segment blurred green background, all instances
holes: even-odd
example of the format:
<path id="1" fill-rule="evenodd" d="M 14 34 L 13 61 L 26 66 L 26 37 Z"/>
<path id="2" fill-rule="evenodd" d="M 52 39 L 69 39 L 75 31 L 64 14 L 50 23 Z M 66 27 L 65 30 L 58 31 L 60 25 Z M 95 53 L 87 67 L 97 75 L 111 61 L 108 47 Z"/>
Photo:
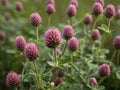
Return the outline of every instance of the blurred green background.
<path id="1" fill-rule="evenodd" d="M 0 90 L 6 90 L 5 81 L 5 76 L 9 71 L 13 70 L 18 72 L 19 73 L 21 72 L 21 68 L 22 68 L 20 61 L 22 59 L 18 56 L 19 54 L 15 48 L 15 44 L 14 44 L 16 36 L 21 35 L 22 35 L 28 40 L 26 41 L 31 41 L 32 39 L 36 37 L 35 34 L 35 28 L 30 25 L 29 20 L 30 15 L 34 12 L 38 12 L 42 18 L 42 24 L 39 28 L 39 34 L 43 35 L 45 31 L 47 28 L 48 20 L 48 16 L 46 12 L 45 11 L 46 4 L 46 0 L 18 0 L 21 1 L 23 4 L 24 10 L 20 12 L 18 12 L 15 8 L 15 4 L 17 0 L 9 0 L 9 4 L 8 2 L 7 6 L 3 6 L 0 2 L 0 31 L 4 31 L 6 33 L 6 37 L 4 41 L 0 41 Z M 68 18 L 66 14 L 66 10 L 68 5 L 69 5 L 70 0 L 55 0 L 56 5 L 55 3 L 56 10 L 55 14 L 52 15 L 51 24 L 53 26 L 59 26 L 59 24 L 67 24 Z M 76 16 L 76 17 L 78 21 L 82 19 L 83 19 L 84 15 L 88 12 L 90 13 L 91 12 L 91 8 L 95 0 L 77 0 L 79 1 L 79 5 L 78 12 Z M 105 4 L 104 8 L 107 4 L 113 4 L 116 6 L 120 4 L 120 0 L 105 0 Z M 107 38 L 106 42 L 104 46 L 104 47 L 108 47 L 106 48 L 111 49 L 111 45 L 109 43 L 113 42 L 112 41 L 112 38 Z M 111 28 L 115 29 L 118 33 L 118 31 L 120 28 L 120 22 L 117 22 L 118 26 L 113 26 L 117 24 L 114 22 L 112 22 L 112 24 Z M 11 17 L 10 21 L 6 21 L 4 17 L 4 16 L 6 12 L 10 12 L 11 16 Z M 105 19 L 102 19 L 101 21 L 106 23 Z M 101 24 L 101 22 L 99 22 L 98 25 Z"/>

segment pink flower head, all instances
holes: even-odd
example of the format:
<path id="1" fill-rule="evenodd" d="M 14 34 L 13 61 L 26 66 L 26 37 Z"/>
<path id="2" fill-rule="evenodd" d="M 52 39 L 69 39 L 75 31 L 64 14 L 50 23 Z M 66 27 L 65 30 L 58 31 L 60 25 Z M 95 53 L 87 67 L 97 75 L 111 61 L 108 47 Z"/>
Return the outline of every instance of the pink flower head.
<path id="1" fill-rule="evenodd" d="M 78 8 L 78 0 L 71 0 L 70 4 L 75 5 L 76 8 Z"/>
<path id="2" fill-rule="evenodd" d="M 17 11 L 21 11 L 23 8 L 23 6 L 21 2 L 19 1 L 17 1 L 16 4 L 16 9 Z"/>
<path id="3" fill-rule="evenodd" d="M 116 36 L 113 41 L 113 44 L 116 49 L 120 49 L 120 36 Z"/>
<path id="4" fill-rule="evenodd" d="M 99 39 L 101 35 L 98 29 L 93 29 L 91 33 L 91 37 L 94 41 L 95 40 Z"/>
<path id="5" fill-rule="evenodd" d="M 54 82 L 56 87 L 61 84 L 63 80 L 61 79 L 63 78 L 56 78 Z"/>
<path id="6" fill-rule="evenodd" d="M 57 56 L 61 55 L 61 52 L 59 48 L 56 48 L 56 52 Z"/>
<path id="7" fill-rule="evenodd" d="M 15 45 L 17 50 L 19 51 L 23 51 L 26 44 L 26 41 L 24 37 L 22 36 L 17 36 L 16 38 Z"/>
<path id="8" fill-rule="evenodd" d="M 15 72 L 9 72 L 6 77 L 6 83 L 7 87 L 11 88 L 12 87 L 13 88 L 18 87 L 20 83 L 20 79 L 19 75 Z"/>
<path id="9" fill-rule="evenodd" d="M 99 67 L 99 71 L 98 71 L 100 76 L 104 77 L 107 76 L 105 77 L 110 76 L 110 70 L 111 72 L 110 67 L 108 64 L 103 64 Z"/>
<path id="10" fill-rule="evenodd" d="M 67 45 L 68 49 L 72 52 L 76 51 L 78 49 L 79 45 L 78 39 L 75 37 L 71 37 L 73 38 L 70 38 Z"/>
<path id="11" fill-rule="evenodd" d="M 45 36 L 45 40 L 46 46 L 50 48 L 54 48 L 61 44 L 61 42 L 62 40 L 60 31 L 56 28 L 49 28 L 45 33 L 44 38 Z"/>
<path id="12" fill-rule="evenodd" d="M 117 6 L 115 16 L 116 19 L 120 19 L 120 6 Z"/>
<path id="13" fill-rule="evenodd" d="M 96 0 L 96 2 L 100 3 L 103 7 L 104 5 L 104 0 Z"/>
<path id="14" fill-rule="evenodd" d="M 63 38 L 67 40 L 69 40 L 72 36 L 73 38 L 74 32 L 74 31 L 72 27 L 73 26 L 68 25 L 64 26 L 64 28 L 62 34 Z"/>
<path id="15" fill-rule="evenodd" d="M 115 15 L 115 8 L 112 4 L 108 4 L 110 5 L 107 5 L 104 11 L 104 15 L 108 18 L 110 18 Z"/>
<path id="16" fill-rule="evenodd" d="M 91 24 L 93 20 L 92 15 L 87 13 L 84 18 L 84 22 L 86 25 Z"/>
<path id="17" fill-rule="evenodd" d="M 53 4 L 47 4 L 46 11 L 49 15 L 53 14 L 56 10 Z"/>
<path id="18" fill-rule="evenodd" d="M 77 12 L 77 10 L 75 6 L 75 5 L 70 4 L 67 9 L 67 15 L 70 17 L 75 16 Z"/>
<path id="19" fill-rule="evenodd" d="M 39 52 L 38 48 L 35 44 L 31 42 L 31 43 L 26 44 L 25 48 L 24 49 L 24 53 L 25 57 L 32 61 L 33 61 L 38 58 L 39 54 Z"/>
<path id="20" fill-rule="evenodd" d="M 51 4 L 55 6 L 55 1 L 53 0 L 47 0 L 46 5 Z"/>
<path id="21" fill-rule="evenodd" d="M 96 78 L 93 77 L 92 79 L 91 77 L 89 81 L 91 85 L 97 85 L 97 81 Z"/>
<path id="22" fill-rule="evenodd" d="M 7 5 L 8 1 L 9 0 L 1 0 L 2 5 L 5 6 Z"/>
<path id="23" fill-rule="evenodd" d="M 30 24 L 37 27 L 38 26 L 41 24 L 41 18 L 39 14 L 37 13 L 32 13 L 30 17 Z"/>
<path id="24" fill-rule="evenodd" d="M 10 20 L 11 16 L 12 15 L 8 12 L 6 12 L 5 15 L 5 20 L 8 21 Z"/>
<path id="25" fill-rule="evenodd" d="M 6 35 L 6 33 L 2 31 L 0 31 L 0 40 L 4 40 Z"/>
<path id="26" fill-rule="evenodd" d="M 92 13 L 97 16 L 103 13 L 103 7 L 100 3 L 96 2 L 95 2 L 92 8 Z"/>

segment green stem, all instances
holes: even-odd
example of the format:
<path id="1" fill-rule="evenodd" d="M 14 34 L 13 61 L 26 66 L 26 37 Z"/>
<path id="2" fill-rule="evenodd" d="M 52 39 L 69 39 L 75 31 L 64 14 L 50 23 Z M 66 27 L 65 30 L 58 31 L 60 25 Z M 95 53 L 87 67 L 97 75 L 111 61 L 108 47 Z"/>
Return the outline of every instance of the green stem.
<path id="1" fill-rule="evenodd" d="M 39 34 L 38 27 L 35 29 L 37 30 L 37 34 L 36 39 L 37 37 L 37 44 L 39 39 Z"/>
<path id="2" fill-rule="evenodd" d="M 55 62 L 55 67 L 59 66 L 58 65 L 57 57 L 56 52 L 56 48 L 54 48 L 54 52 Z"/>
<path id="3" fill-rule="evenodd" d="M 71 54 L 71 62 L 73 65 L 73 51 Z"/>
<path id="4" fill-rule="evenodd" d="M 42 87 L 42 81 L 40 81 L 39 74 L 37 69 L 36 62 L 34 60 L 33 63 L 35 69 L 37 82 L 38 82 L 38 90 L 39 88 L 39 84 L 41 89 Z"/>
<path id="5" fill-rule="evenodd" d="M 113 61 L 113 60 L 117 52 L 116 50 L 115 50 L 112 56 L 111 61 L 112 63 Z"/>
<path id="6" fill-rule="evenodd" d="M 93 26 L 93 30 L 95 28 L 99 17 L 96 17 L 96 21 L 95 19 Z"/>
<path id="7" fill-rule="evenodd" d="M 111 19 L 108 19 L 108 28 L 110 32 L 110 29 Z"/>
<path id="8" fill-rule="evenodd" d="M 48 22 L 48 29 L 50 27 L 51 17 L 51 15 L 49 15 Z"/>
<path id="9" fill-rule="evenodd" d="M 66 50 L 67 45 L 68 41 L 69 40 L 66 40 L 64 48 L 61 55 L 60 56 L 60 57 L 63 56 Z"/>
<path id="10" fill-rule="evenodd" d="M 116 66 L 119 66 L 119 52 L 118 50 L 117 61 Z"/>
<path id="11" fill-rule="evenodd" d="M 106 78 L 107 77 L 102 77 L 104 78 L 101 78 L 99 82 L 98 83 L 98 87 Z"/>
<path id="12" fill-rule="evenodd" d="M 15 90 L 18 90 L 16 87 Z"/>
<path id="13" fill-rule="evenodd" d="M 70 25 L 73 26 L 72 19 L 72 17 L 70 17 Z"/>

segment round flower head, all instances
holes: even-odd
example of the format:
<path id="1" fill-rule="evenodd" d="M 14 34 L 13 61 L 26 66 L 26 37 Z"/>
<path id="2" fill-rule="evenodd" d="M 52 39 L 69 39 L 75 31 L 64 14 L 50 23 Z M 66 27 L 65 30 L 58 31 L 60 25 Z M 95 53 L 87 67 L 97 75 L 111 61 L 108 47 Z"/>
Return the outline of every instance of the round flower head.
<path id="1" fill-rule="evenodd" d="M 63 78 L 56 78 L 54 82 L 56 87 L 61 84 L 63 80 L 61 79 Z"/>
<path id="2" fill-rule="evenodd" d="M 62 40 L 60 31 L 56 28 L 49 28 L 45 33 L 44 38 L 45 36 L 45 40 L 46 46 L 50 48 L 54 48 L 61 44 L 61 42 Z"/>
<path id="3" fill-rule="evenodd" d="M 62 78 L 63 76 L 64 78 L 65 74 L 62 70 L 58 70 L 57 75 L 57 76 Z"/>
<path id="4" fill-rule="evenodd" d="M 115 7 L 111 4 L 107 5 L 107 6 L 104 11 L 104 15 L 108 18 L 110 18 L 115 15 Z"/>
<path id="5" fill-rule="evenodd" d="M 73 38 L 74 32 L 74 31 L 72 27 L 73 26 L 68 25 L 64 26 L 64 28 L 62 34 L 63 38 L 67 40 L 69 40 L 72 36 Z"/>
<path id="6" fill-rule="evenodd" d="M 54 13 L 56 10 L 53 4 L 48 4 L 46 8 L 46 12 L 50 15 Z"/>
<path id="7" fill-rule="evenodd" d="M 6 35 L 6 33 L 2 31 L 0 31 L 0 40 L 4 40 Z"/>
<path id="8" fill-rule="evenodd" d="M 120 36 L 116 36 L 113 41 L 113 44 L 116 49 L 120 49 Z"/>
<path id="9" fill-rule="evenodd" d="M 56 52 L 57 56 L 61 55 L 61 52 L 59 48 L 56 48 Z"/>
<path id="10" fill-rule="evenodd" d="M 8 12 L 6 12 L 5 15 L 5 20 L 8 21 L 10 20 L 11 16 L 12 15 Z"/>
<path id="11" fill-rule="evenodd" d="M 9 0 L 1 0 L 2 5 L 5 6 L 7 5 L 8 1 Z"/>
<path id="12" fill-rule="evenodd" d="M 16 4 L 16 9 L 17 11 L 21 11 L 23 8 L 23 6 L 21 2 L 17 1 Z"/>
<path id="13" fill-rule="evenodd" d="M 86 25 L 91 24 L 93 20 L 92 15 L 87 13 L 84 18 L 84 22 Z"/>
<path id="14" fill-rule="evenodd" d="M 30 21 L 31 25 L 36 26 L 36 27 L 40 25 L 41 23 L 41 18 L 39 14 L 37 13 L 32 13 L 30 17 Z"/>
<path id="15" fill-rule="evenodd" d="M 15 72 L 9 72 L 7 76 L 6 77 L 6 83 L 7 87 L 12 88 L 18 87 L 20 83 L 20 79 L 19 75 Z"/>
<path id="16" fill-rule="evenodd" d="M 94 78 L 90 78 L 89 83 L 90 81 L 90 84 L 94 86 L 95 85 L 97 85 L 97 81 L 96 78 L 92 77 Z"/>
<path id="17" fill-rule="evenodd" d="M 92 8 L 92 13 L 97 16 L 100 15 L 103 11 L 103 7 L 100 3 L 96 2 L 95 2 Z"/>
<path id="18" fill-rule="evenodd" d="M 77 12 L 77 10 L 75 6 L 75 5 L 70 4 L 67 9 L 67 15 L 70 17 L 75 16 Z"/>
<path id="19" fill-rule="evenodd" d="M 25 57 L 32 61 L 36 59 L 37 59 L 37 58 L 39 55 L 39 51 L 37 47 L 37 46 L 33 43 L 32 42 L 27 44 L 26 45 L 24 49 L 24 53 Z"/>
<path id="20" fill-rule="evenodd" d="M 78 41 L 76 37 L 72 37 L 68 42 L 67 46 L 70 51 L 73 52 L 77 50 L 79 46 L 79 45 Z"/>
<path id="21" fill-rule="evenodd" d="M 47 0 L 46 5 L 50 4 L 55 5 L 55 1 L 53 0 Z"/>
<path id="22" fill-rule="evenodd" d="M 19 51 L 23 51 L 26 44 L 26 41 L 23 36 L 17 36 L 16 38 L 15 45 L 17 50 Z"/>
<path id="23" fill-rule="evenodd" d="M 75 5 L 76 8 L 78 8 L 78 0 L 71 0 L 70 4 Z"/>
<path id="24" fill-rule="evenodd" d="M 104 5 L 104 0 L 96 0 L 96 2 L 100 3 L 103 7 Z"/>
<path id="25" fill-rule="evenodd" d="M 116 19 L 120 19 L 120 7 L 119 5 L 116 9 L 115 17 Z"/>
<path id="26" fill-rule="evenodd" d="M 99 71 L 98 71 L 100 76 L 105 77 L 110 76 L 110 66 L 107 64 L 103 64 L 99 67 Z"/>
<path id="27" fill-rule="evenodd" d="M 100 34 L 99 30 L 97 29 L 93 29 L 91 33 L 91 37 L 94 41 L 95 40 L 99 39 L 101 35 Z"/>

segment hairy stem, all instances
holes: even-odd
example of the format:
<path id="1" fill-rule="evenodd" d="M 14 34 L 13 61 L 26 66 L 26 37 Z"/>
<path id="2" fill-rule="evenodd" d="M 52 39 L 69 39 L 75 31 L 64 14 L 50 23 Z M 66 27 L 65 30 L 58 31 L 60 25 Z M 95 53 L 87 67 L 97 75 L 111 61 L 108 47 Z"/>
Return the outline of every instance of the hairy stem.
<path id="1" fill-rule="evenodd" d="M 36 28 L 37 34 L 36 36 L 37 40 L 37 44 L 39 39 L 39 34 L 38 27 Z"/>
<path id="2" fill-rule="evenodd" d="M 54 53 L 55 63 L 55 67 L 59 66 L 58 65 L 57 57 L 56 52 L 56 48 L 54 48 Z"/>

